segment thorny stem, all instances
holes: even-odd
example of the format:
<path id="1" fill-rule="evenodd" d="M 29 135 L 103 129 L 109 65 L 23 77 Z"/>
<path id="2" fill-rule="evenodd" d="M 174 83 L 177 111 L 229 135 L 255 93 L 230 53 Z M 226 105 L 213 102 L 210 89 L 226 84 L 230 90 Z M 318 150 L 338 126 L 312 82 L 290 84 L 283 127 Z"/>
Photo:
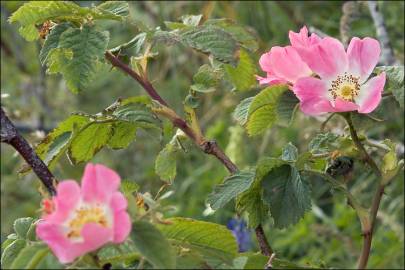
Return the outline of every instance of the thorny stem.
<path id="1" fill-rule="evenodd" d="M 222 150 L 214 140 L 206 140 L 202 134 L 198 134 L 188 125 L 186 121 L 176 114 L 162 98 L 158 93 L 150 82 L 145 78 L 143 78 L 117 57 L 109 51 L 105 51 L 105 57 L 113 66 L 118 68 L 129 75 L 139 83 L 149 95 L 153 99 L 158 102 L 161 106 L 153 111 L 169 119 L 173 125 L 180 129 L 192 140 L 199 146 L 204 153 L 215 156 L 227 169 L 232 174 L 236 173 L 239 169 L 237 167 Z M 269 256 L 273 253 L 272 249 L 267 240 L 261 225 L 259 224 L 255 230 L 261 251 L 263 255 Z"/>
<path id="2" fill-rule="evenodd" d="M 358 265 L 358 269 L 362 269 L 366 268 L 371 249 L 372 238 L 378 211 L 381 200 L 386 184 L 381 181 L 380 182 L 377 189 L 373 197 L 371 206 L 369 216 L 370 229 L 362 232 L 363 238 L 363 244 L 361 253 L 359 258 Z M 358 136 L 351 119 L 351 113 L 343 115 L 349 127 L 350 133 L 353 141 L 357 148 L 361 153 L 365 162 L 367 162 L 371 168 L 378 178 L 383 177 L 380 170 L 373 159 L 370 156 L 365 149 Z"/>
<path id="3" fill-rule="evenodd" d="M 51 196 L 56 195 L 56 191 L 53 184 L 56 180 L 56 179 L 45 164 L 41 159 L 35 152 L 26 140 L 20 134 L 17 130 L 14 125 L 4 112 L 3 108 L 1 108 L 1 142 L 9 144 L 16 149 L 25 160 L 31 167 L 35 173 L 47 189 Z"/>

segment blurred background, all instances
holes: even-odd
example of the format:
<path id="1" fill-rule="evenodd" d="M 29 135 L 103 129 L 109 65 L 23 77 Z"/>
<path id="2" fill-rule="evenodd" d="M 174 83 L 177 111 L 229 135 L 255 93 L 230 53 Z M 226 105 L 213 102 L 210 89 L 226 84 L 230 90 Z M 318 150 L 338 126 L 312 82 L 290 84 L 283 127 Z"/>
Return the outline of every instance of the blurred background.
<path id="1" fill-rule="evenodd" d="M 59 75 L 46 75 L 38 60 L 40 42 L 28 43 L 19 35 L 17 26 L 8 24 L 7 19 L 23 2 L 19 1 L 1 1 L 1 103 L 24 136 L 34 145 L 73 111 L 97 113 L 118 98 L 143 94 L 142 89 L 128 77 L 104 64 L 91 86 L 77 95 L 70 92 Z M 203 14 L 208 18 L 230 18 L 250 27 L 256 33 L 260 47 L 255 57 L 276 45 L 285 46 L 288 42 L 288 30 L 296 32 L 304 25 L 317 32 L 340 38 L 340 25 L 344 1 L 269 1 L 239 2 L 182 1 L 174 2 L 147 1 L 142 2 L 130 2 L 131 17 L 142 21 L 149 26 L 165 28 L 164 21 L 176 21 L 184 14 Z M 359 254 L 362 240 L 360 226 L 355 214 L 340 194 L 331 195 L 323 182 L 315 179 L 313 183 L 313 209 L 295 226 L 282 230 L 274 229 L 270 218 L 265 225 L 265 231 L 278 257 L 301 263 L 313 263 L 346 268 L 353 267 Z M 260 156 L 278 156 L 283 145 L 291 141 L 305 152 L 309 141 L 320 130 L 320 125 L 325 118 L 309 118 L 299 113 L 290 127 L 274 127 L 261 136 L 250 139 L 232 118 L 233 109 L 244 98 L 256 94 L 257 90 L 239 93 L 224 89 L 206 95 L 202 98 L 198 113 L 202 127 L 208 138 L 214 138 L 240 167 L 254 166 Z M 163 202 L 172 209 L 165 216 L 181 216 L 216 222 L 226 225 L 235 217 L 234 204 L 230 202 L 226 208 L 213 213 L 205 203 L 206 196 L 211 192 L 214 185 L 221 182 L 227 173 L 221 164 L 213 158 L 202 154 L 199 149 L 191 147 L 188 152 L 179 154 L 177 174 L 174 184 L 165 190 L 175 192 Z M 404 268 L 404 178 L 401 174 L 387 189 L 380 208 L 369 268 Z M 41 196 L 38 191 L 39 183 L 35 175 L 18 176 L 17 171 L 24 163 L 10 146 L 1 144 L 1 241 L 12 231 L 12 223 L 18 217 L 30 216 L 38 217 Z M 163 136 L 161 140 L 146 132 L 140 132 L 136 140 L 127 149 L 121 150 L 102 149 L 91 162 L 104 164 L 119 172 L 122 178 L 131 180 L 139 184 L 141 192 L 150 192 L 154 197 L 163 183 L 154 172 L 154 161 L 158 153 L 171 137 Z M 160 54 L 151 61 L 149 68 L 150 77 L 159 93 L 181 114 L 184 100 L 193 76 L 201 65 L 208 62 L 207 58 L 192 51 L 176 46 L 168 48 L 162 46 L 154 48 Z M 393 98 L 386 98 L 380 106 L 375 116 L 386 121 L 378 124 L 366 119 L 358 119 L 359 130 L 376 140 L 387 138 L 400 145 L 398 151 L 403 157 L 403 143 L 404 137 L 403 112 Z M 380 1 L 378 5 L 383 15 L 396 59 L 403 64 L 404 60 L 404 1 Z M 345 35 L 363 37 L 368 36 L 375 37 L 376 31 L 366 3 L 352 3 L 345 7 L 351 9 L 346 19 L 349 26 Z M 368 206 L 375 190 L 376 179 L 360 164 L 355 163 L 355 178 L 350 184 L 352 193 Z M 110 48 L 129 40 L 139 32 L 133 25 L 108 22 L 102 26 L 110 31 Z M 84 165 L 73 167 L 65 156 L 53 171 L 58 179 L 75 179 L 80 180 Z M 336 116 L 327 126 L 327 130 L 342 134 L 344 126 L 343 120 Z M 254 234 L 251 230 L 252 241 L 244 249 L 256 250 Z M 84 7 L 100 1 L 74 1 Z M 165 122 L 165 128 L 170 132 L 171 126 Z"/>

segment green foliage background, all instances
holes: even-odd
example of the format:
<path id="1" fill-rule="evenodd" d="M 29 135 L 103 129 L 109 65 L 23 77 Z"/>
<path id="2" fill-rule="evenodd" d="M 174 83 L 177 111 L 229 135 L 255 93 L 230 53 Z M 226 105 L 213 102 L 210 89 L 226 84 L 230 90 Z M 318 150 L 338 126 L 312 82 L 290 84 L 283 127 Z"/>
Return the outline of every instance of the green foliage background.
<path id="1" fill-rule="evenodd" d="M 1 83 L 2 103 L 32 144 L 37 144 L 44 134 L 35 130 L 39 127 L 49 130 L 75 110 L 96 114 L 118 98 L 143 94 L 142 89 L 128 77 L 104 64 L 97 66 L 100 70 L 88 88 L 76 95 L 71 93 L 59 75 L 46 75 L 39 62 L 40 43 L 27 43 L 18 33 L 17 26 L 9 24 L 6 20 L 22 3 L 17 1 L 1 1 Z M 342 2 L 335 1 L 271 2 L 260 1 L 248 2 L 164 2 L 130 2 L 130 16 L 154 27 L 159 26 L 164 27 L 164 21 L 177 21 L 180 16 L 187 14 L 208 14 L 212 18 L 226 17 L 251 27 L 256 33 L 260 47 L 256 57 L 275 45 L 283 45 L 288 43 L 288 30 L 298 31 L 304 23 L 332 36 L 339 37 L 339 23 L 342 13 Z M 347 205 L 343 196 L 325 196 L 323 181 L 315 181 L 312 192 L 313 207 L 297 225 L 281 230 L 275 228 L 270 218 L 264 227 L 278 256 L 297 262 L 323 264 L 338 267 L 353 267 L 360 251 L 361 244 L 360 225 L 353 210 Z M 253 138 L 247 136 L 232 118 L 233 109 L 242 99 L 256 94 L 257 90 L 246 92 L 233 92 L 220 90 L 205 95 L 197 112 L 207 138 L 215 138 L 219 144 L 239 166 L 245 167 L 256 164 L 260 156 L 278 156 L 283 146 L 290 141 L 305 151 L 310 140 L 319 130 L 323 118 L 318 119 L 307 117 L 299 113 L 290 128 L 275 126 L 264 134 Z M 208 210 L 205 201 L 213 186 L 221 182 L 227 173 L 223 166 L 213 158 L 202 154 L 199 149 L 191 148 L 187 153 L 179 152 L 177 156 L 177 175 L 172 186 L 166 188 L 175 192 L 164 202 L 173 209 L 166 216 L 182 216 L 225 224 L 235 213 L 233 203 L 213 214 Z M 404 179 L 402 174 L 387 189 L 380 209 L 369 267 L 380 268 L 404 268 Z M 35 175 L 17 176 L 17 172 L 24 162 L 9 146 L 1 145 L 1 240 L 12 231 L 12 222 L 18 217 L 28 216 L 37 217 L 40 202 L 39 185 Z M 123 179 L 130 179 L 139 184 L 141 191 L 156 194 L 163 183 L 155 173 L 154 166 L 156 155 L 170 141 L 170 136 L 164 136 L 162 140 L 145 131 L 140 131 L 137 140 L 124 150 L 103 149 L 91 161 L 104 164 L 118 171 Z M 166 101 L 181 114 L 184 99 L 199 67 L 208 61 L 206 57 L 179 46 L 167 48 L 161 46 L 157 57 L 149 63 L 149 74 L 156 88 Z M 388 138 L 401 145 L 403 158 L 404 139 L 403 112 L 393 99 L 384 99 L 375 115 L 386 121 L 380 124 L 363 119 L 357 119 L 361 131 L 376 140 Z M 387 1 L 380 4 L 397 59 L 404 64 L 404 1 Z M 359 164 L 355 164 L 355 178 L 350 185 L 353 194 L 368 205 L 372 197 L 376 179 Z M 375 36 L 375 28 L 366 6 L 360 6 L 359 12 L 352 20 L 350 33 L 353 37 Z M 136 27 L 115 22 L 104 22 L 104 27 L 110 31 L 110 48 L 127 41 L 137 33 Z M 84 164 L 72 166 L 64 156 L 53 171 L 59 179 L 80 179 Z M 344 122 L 336 116 L 326 128 L 338 133 L 343 131 Z M 85 6 L 99 1 L 74 1 Z M 170 125 L 164 121 L 165 134 L 170 134 Z"/>

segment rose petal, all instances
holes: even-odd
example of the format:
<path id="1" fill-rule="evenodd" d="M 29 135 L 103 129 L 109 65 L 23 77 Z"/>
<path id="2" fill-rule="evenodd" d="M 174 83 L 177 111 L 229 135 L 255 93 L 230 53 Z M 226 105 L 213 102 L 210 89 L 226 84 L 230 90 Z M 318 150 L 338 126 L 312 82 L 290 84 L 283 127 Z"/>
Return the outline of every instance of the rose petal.
<path id="1" fill-rule="evenodd" d="M 118 174 L 114 171 L 100 164 L 95 164 L 95 165 L 88 163 L 85 169 L 84 175 L 82 179 L 82 192 L 84 201 L 89 202 L 93 202 L 95 201 L 108 203 L 113 193 L 118 190 L 120 183 L 120 178 Z"/>
<path id="2" fill-rule="evenodd" d="M 114 230 L 113 242 L 115 243 L 119 243 L 124 241 L 128 236 L 131 230 L 131 221 L 129 216 L 127 212 L 125 211 L 118 211 L 114 213 L 114 225 L 113 232 Z"/>
<path id="3" fill-rule="evenodd" d="M 379 104 L 381 100 L 384 87 L 386 79 L 386 75 L 384 72 L 377 76 L 372 78 L 360 87 L 360 92 L 358 97 L 356 101 L 359 106 L 358 113 L 369 113 L 373 111 Z"/>
<path id="4" fill-rule="evenodd" d="M 303 62 L 299 55 L 296 51 L 292 46 L 280 47 L 275 46 L 270 51 L 270 61 L 271 65 L 274 75 L 287 81 L 294 83 L 300 78 L 310 76 L 312 72 L 309 68 L 305 62 Z"/>
<path id="5" fill-rule="evenodd" d="M 37 236 L 48 245 L 54 254 L 60 262 L 64 264 L 72 262 L 76 258 L 83 254 L 82 250 L 77 248 L 78 247 L 67 239 L 63 233 L 62 227 L 60 225 L 47 222 L 47 221 L 42 220 L 37 223 L 36 232 Z"/>
<path id="6" fill-rule="evenodd" d="M 356 37 L 353 37 L 348 47 L 347 52 L 349 64 L 349 71 L 350 73 L 360 77 L 360 82 L 362 83 L 367 80 L 373 70 L 378 62 L 381 50 L 379 42 L 375 39 L 369 38 L 360 39 Z"/>
<path id="7" fill-rule="evenodd" d="M 318 43 L 310 48 L 309 49 L 307 54 L 301 54 L 302 59 L 307 63 L 309 67 L 323 79 L 333 80 L 339 75 L 343 74 L 347 70 L 348 64 L 347 56 L 343 46 L 341 42 L 334 38 L 326 37 Z"/>
<path id="8" fill-rule="evenodd" d="M 75 207 L 80 200 L 81 195 L 81 191 L 79 186 L 77 182 L 73 180 L 66 180 L 59 183 L 57 187 L 57 195 L 53 199 L 54 204 L 55 208 L 54 212 L 44 218 L 52 222 L 62 222 L 67 219 L 70 213 Z"/>

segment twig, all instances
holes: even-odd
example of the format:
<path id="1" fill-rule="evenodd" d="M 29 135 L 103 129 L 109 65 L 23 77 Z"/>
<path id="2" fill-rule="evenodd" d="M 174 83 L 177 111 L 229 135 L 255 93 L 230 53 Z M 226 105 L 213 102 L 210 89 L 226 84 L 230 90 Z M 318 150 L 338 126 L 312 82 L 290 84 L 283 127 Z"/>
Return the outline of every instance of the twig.
<path id="1" fill-rule="evenodd" d="M 376 176 L 380 178 L 381 177 L 381 173 L 378 167 L 375 162 L 369 155 L 361 142 L 353 125 L 350 112 L 347 114 L 342 114 L 346 121 L 349 127 L 351 137 L 356 147 L 360 152 L 364 160 L 371 168 L 376 175 Z"/>
<path id="2" fill-rule="evenodd" d="M 386 184 L 381 181 L 373 197 L 369 217 L 370 226 L 370 230 L 362 232 L 363 238 L 363 244 L 361 253 L 359 258 L 358 265 L 358 269 L 363 269 L 367 267 L 368 260 L 370 253 L 373 233 L 375 225 L 377 214 L 381 200 Z M 361 153 L 364 159 L 370 166 L 378 178 L 382 177 L 380 170 L 374 161 L 367 152 L 364 147 L 360 140 L 354 127 L 351 118 L 351 113 L 343 115 L 346 121 L 349 126 L 350 133 L 353 141 L 357 148 Z"/>
<path id="3" fill-rule="evenodd" d="M 381 58 L 380 62 L 385 65 L 392 65 L 397 63 L 394 54 L 386 28 L 383 15 L 381 14 L 379 10 L 377 1 L 367 1 L 369 10 L 374 23 L 376 29 L 376 33 L 377 37 L 381 44 L 382 50 Z"/>
<path id="4" fill-rule="evenodd" d="M 51 196 L 56 195 L 56 191 L 53 184 L 56 180 L 52 173 L 50 172 L 48 168 L 35 152 L 29 144 L 20 134 L 17 130 L 14 125 L 6 115 L 2 107 L 1 109 L 1 142 L 7 143 L 14 147 L 31 167 L 35 173 L 47 189 Z"/>
<path id="5" fill-rule="evenodd" d="M 105 54 L 105 58 L 113 65 L 129 75 L 139 83 L 149 95 L 153 99 L 158 102 L 160 106 L 153 111 L 169 119 L 173 125 L 182 130 L 193 142 L 199 146 L 204 153 L 215 156 L 228 170 L 232 174 L 236 173 L 239 169 L 237 167 L 222 150 L 214 140 L 208 140 L 204 138 L 202 134 L 198 134 L 189 126 L 185 120 L 178 116 L 176 112 L 169 107 L 169 106 L 161 97 L 150 82 L 145 78 L 143 78 L 108 50 Z M 273 252 L 267 240 L 261 225 L 259 225 L 255 230 L 261 251 L 265 256 L 270 256 Z"/>
<path id="6" fill-rule="evenodd" d="M 326 125 L 331 119 L 332 118 L 334 117 L 336 113 L 331 113 L 321 125 L 321 129 L 320 127 L 321 132 L 324 132 Z"/>

